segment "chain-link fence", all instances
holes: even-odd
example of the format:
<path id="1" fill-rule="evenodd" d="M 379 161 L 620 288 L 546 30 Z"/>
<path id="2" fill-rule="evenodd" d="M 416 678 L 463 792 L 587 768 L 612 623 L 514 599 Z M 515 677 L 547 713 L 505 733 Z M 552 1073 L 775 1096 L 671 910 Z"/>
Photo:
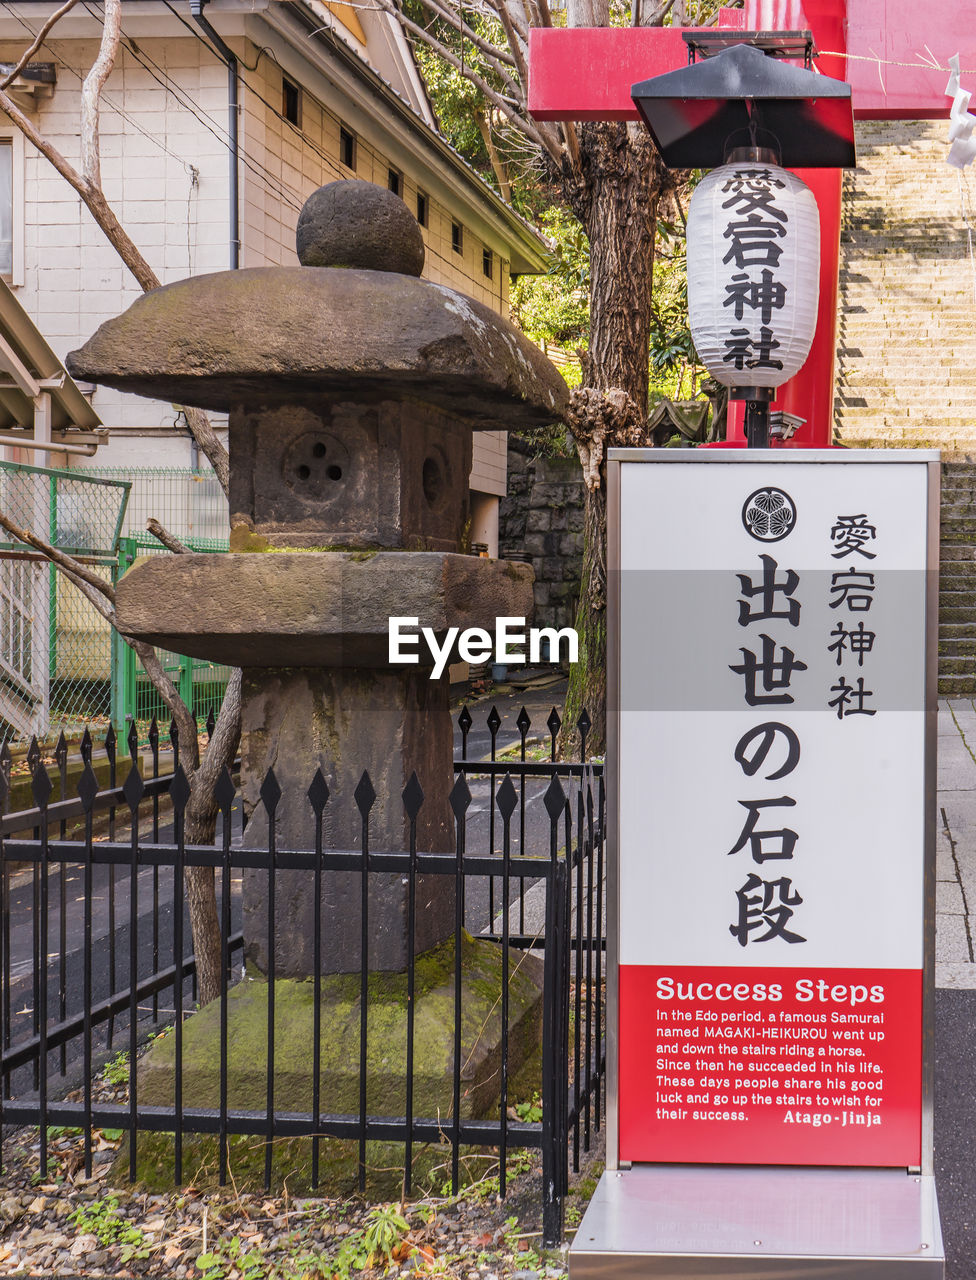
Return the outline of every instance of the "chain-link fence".
<path id="1" fill-rule="evenodd" d="M 70 737 L 88 725 L 113 724 L 121 731 L 134 718 L 144 733 L 153 714 L 168 719 L 168 713 L 132 650 L 115 634 L 82 591 L 22 543 L 0 529 L 0 741 L 36 736 L 52 737 L 62 730 Z M 36 531 L 48 542 L 82 560 L 98 576 L 113 583 L 138 555 L 166 553 L 144 527 L 151 515 L 195 551 L 227 551 L 227 501 L 212 470 L 88 468 L 65 471 L 0 462 L 0 510 L 22 527 Z M 229 669 L 173 654 L 160 653 L 165 666 L 200 721 L 219 710 Z"/>
<path id="2" fill-rule="evenodd" d="M 229 520 L 228 502 L 212 469 L 156 468 L 122 468 L 84 467 L 84 475 L 129 483 L 131 489 L 121 532 L 123 536 L 134 539 L 139 546 L 159 550 L 159 544 L 146 530 L 147 519 L 154 517 L 168 530 L 195 551 L 228 550 Z"/>
<path id="3" fill-rule="evenodd" d="M 5 530 L 0 541 L 0 733 L 5 738 L 46 734 L 79 721 L 108 719 L 111 664 L 110 628 L 87 598 L 48 563 Z M 83 562 L 94 573 L 110 582 L 116 565 L 118 540 L 131 487 L 125 480 L 4 462 L 0 467 L 0 508 L 12 521 Z"/>

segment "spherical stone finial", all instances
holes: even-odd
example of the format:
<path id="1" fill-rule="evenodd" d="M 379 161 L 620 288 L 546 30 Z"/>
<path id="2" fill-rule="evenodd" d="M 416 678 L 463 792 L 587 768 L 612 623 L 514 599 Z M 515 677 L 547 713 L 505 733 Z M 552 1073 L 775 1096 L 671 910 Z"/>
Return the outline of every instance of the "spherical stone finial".
<path id="1" fill-rule="evenodd" d="M 319 187 L 307 200 L 299 216 L 296 236 L 298 257 L 304 267 L 340 267 L 390 272 L 420 277 L 424 265 L 425 249 L 420 227 L 402 199 L 391 191 L 372 183 L 360 180 L 341 180 Z"/>

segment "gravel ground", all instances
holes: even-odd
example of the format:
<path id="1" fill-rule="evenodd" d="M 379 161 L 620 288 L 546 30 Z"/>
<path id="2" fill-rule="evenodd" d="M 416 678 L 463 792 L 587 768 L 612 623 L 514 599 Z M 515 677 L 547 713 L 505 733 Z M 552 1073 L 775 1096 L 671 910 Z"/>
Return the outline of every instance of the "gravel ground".
<path id="1" fill-rule="evenodd" d="M 180 1280 L 342 1280 L 349 1276 L 454 1277 L 464 1280 L 534 1280 L 566 1276 L 566 1250 L 541 1250 L 541 1170 L 538 1152 L 516 1152 L 510 1157 L 508 1194 L 504 1202 L 497 1196 L 497 1180 L 487 1176 L 454 1198 L 431 1197 L 401 1206 L 376 1204 L 357 1197 L 307 1198 L 186 1187 L 164 1194 L 150 1194 L 113 1177 L 112 1169 L 121 1140 L 115 1131 L 96 1131 L 92 1178 L 85 1178 L 82 1138 L 51 1130 L 47 1178 L 39 1176 L 37 1131 L 4 1132 L 4 1163 L 0 1183 L 0 1276 L 75 1277 L 147 1277 Z M 602 1134 L 585 1156 L 567 1202 L 567 1235 L 569 1239 L 602 1168 Z M 100 1082 L 97 1094 L 104 1100 L 124 1101 L 125 1089 Z"/>

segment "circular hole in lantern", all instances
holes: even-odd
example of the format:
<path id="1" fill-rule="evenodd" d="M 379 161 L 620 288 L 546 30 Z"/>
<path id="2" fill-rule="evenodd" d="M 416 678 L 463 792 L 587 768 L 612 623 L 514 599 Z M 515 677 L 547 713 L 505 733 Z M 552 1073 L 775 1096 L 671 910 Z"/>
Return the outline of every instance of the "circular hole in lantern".
<path id="1" fill-rule="evenodd" d="M 422 485 L 425 498 L 429 507 L 434 508 L 439 504 L 444 494 L 445 488 L 445 480 L 443 470 L 437 458 L 429 456 L 424 461 L 422 471 Z"/>

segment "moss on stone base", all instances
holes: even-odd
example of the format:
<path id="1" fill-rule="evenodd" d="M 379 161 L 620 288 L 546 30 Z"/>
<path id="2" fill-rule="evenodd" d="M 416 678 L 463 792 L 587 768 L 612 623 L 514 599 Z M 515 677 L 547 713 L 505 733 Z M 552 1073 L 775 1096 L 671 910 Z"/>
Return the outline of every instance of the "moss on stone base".
<path id="1" fill-rule="evenodd" d="M 312 1139 L 285 1138 L 273 1141 L 270 1191 L 276 1194 L 346 1196 L 358 1194 L 358 1143 L 325 1137 L 318 1140 L 318 1183 L 312 1183 Z M 151 1193 L 171 1192 L 176 1184 L 173 1133 L 141 1133 L 138 1140 L 135 1184 Z M 388 1200 L 398 1198 L 402 1191 L 404 1144 L 369 1142 L 366 1149 L 366 1194 L 376 1199 Z M 183 1139 L 182 1185 L 206 1192 L 219 1187 L 219 1142 L 215 1135 L 188 1134 Z M 264 1188 L 265 1144 L 261 1137 L 233 1136 L 228 1139 L 228 1184 L 240 1192 L 258 1192 Z M 413 1144 L 412 1191 L 415 1195 L 448 1193 L 451 1174 L 451 1150 L 448 1144 Z M 497 1152 L 462 1146 L 459 1166 L 461 1186 L 466 1186 L 497 1173 Z M 128 1142 L 122 1143 L 111 1174 L 113 1184 L 129 1186 Z"/>
<path id="2" fill-rule="evenodd" d="M 462 1111 L 464 1117 L 486 1116 L 498 1102 L 501 1061 L 501 948 L 498 943 L 462 936 Z M 432 1118 L 451 1115 L 454 1023 L 454 944 L 451 940 L 417 957 L 413 1075 L 415 1116 Z M 373 1115 L 405 1114 L 407 975 L 374 972 L 368 976 L 366 1077 L 368 1112 Z M 360 976 L 334 975 L 322 979 L 320 1054 L 320 1111 L 347 1115 L 359 1113 Z M 312 1110 L 313 1022 L 314 982 L 288 979 L 274 983 L 274 1099 L 276 1111 L 306 1113 Z M 267 1082 L 268 983 L 248 977 L 228 993 L 227 1098 L 229 1109 L 265 1112 Z M 185 1107 L 219 1107 L 220 1004 L 218 1000 L 189 1018 L 183 1025 L 183 1098 Z M 508 1056 L 511 1077 L 538 1052 L 541 1037 L 542 963 L 536 958 L 514 950 L 510 955 Z M 154 1043 L 139 1065 L 139 1105 L 173 1105 L 176 1036 L 169 1035 Z"/>

